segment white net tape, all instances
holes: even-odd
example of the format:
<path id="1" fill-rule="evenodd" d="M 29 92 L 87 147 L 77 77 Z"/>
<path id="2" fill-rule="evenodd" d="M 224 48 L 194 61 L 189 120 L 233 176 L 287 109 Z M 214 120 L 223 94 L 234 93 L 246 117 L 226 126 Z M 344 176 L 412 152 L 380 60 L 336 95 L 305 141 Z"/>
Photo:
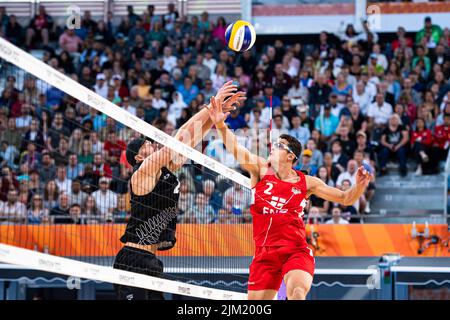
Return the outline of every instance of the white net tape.
<path id="1" fill-rule="evenodd" d="M 146 289 L 187 296 L 207 299 L 220 300 L 242 300 L 246 299 L 246 294 L 223 290 L 215 289 L 169 280 L 111 268 L 46 254 L 30 250 L 3 244 L 0 244 L 0 261 L 33 269 L 87 279 L 142 288 Z"/>

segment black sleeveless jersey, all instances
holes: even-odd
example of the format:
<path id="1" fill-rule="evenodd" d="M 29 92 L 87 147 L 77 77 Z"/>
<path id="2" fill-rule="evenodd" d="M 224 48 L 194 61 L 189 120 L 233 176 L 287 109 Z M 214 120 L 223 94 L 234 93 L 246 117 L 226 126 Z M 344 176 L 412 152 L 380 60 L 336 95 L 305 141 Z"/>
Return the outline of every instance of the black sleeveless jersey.
<path id="1" fill-rule="evenodd" d="M 124 233 L 120 240 L 123 243 L 130 242 L 142 245 L 150 245 L 159 243 L 165 241 L 170 241 L 175 243 L 175 231 L 178 208 L 179 188 L 179 182 L 177 177 L 164 166 L 161 170 L 161 175 L 154 188 L 150 193 L 140 196 L 134 194 L 130 182 L 131 196 L 131 216 Z"/>

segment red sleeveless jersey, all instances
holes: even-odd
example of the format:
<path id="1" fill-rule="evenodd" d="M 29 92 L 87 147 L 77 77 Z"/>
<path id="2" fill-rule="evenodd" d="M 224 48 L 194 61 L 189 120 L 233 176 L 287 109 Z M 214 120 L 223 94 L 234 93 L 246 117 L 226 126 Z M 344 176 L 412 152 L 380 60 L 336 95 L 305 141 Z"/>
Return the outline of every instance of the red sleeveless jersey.
<path id="1" fill-rule="evenodd" d="M 287 245 L 307 247 L 305 227 L 302 217 L 304 213 L 303 211 L 307 203 L 307 189 L 305 176 L 302 172 L 295 170 L 301 179 L 296 183 L 290 183 L 278 179 L 270 167 L 268 172 L 256 185 L 252 190 L 253 201 L 250 209 L 253 219 L 253 236 L 256 246 L 285 246 Z"/>

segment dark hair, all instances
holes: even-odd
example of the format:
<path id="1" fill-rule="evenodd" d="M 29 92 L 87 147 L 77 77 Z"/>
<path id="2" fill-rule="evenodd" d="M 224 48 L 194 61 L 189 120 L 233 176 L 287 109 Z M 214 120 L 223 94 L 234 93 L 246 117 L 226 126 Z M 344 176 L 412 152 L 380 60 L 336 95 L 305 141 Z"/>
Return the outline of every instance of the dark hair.
<path id="1" fill-rule="evenodd" d="M 300 142 L 294 137 L 290 135 L 286 134 L 282 134 L 279 138 L 288 141 L 288 146 L 289 146 L 296 157 L 298 160 L 302 151 L 302 146 Z"/>

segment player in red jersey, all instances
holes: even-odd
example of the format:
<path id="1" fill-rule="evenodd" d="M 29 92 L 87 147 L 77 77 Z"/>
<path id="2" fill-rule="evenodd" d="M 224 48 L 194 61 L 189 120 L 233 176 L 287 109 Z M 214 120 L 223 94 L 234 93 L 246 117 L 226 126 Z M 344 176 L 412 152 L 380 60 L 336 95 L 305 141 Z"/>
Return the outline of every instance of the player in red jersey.
<path id="1" fill-rule="evenodd" d="M 364 192 L 371 179 L 371 174 L 362 167 L 358 169 L 356 184 L 350 189 L 345 192 L 328 186 L 321 180 L 315 177 L 305 175 L 301 172 L 293 169 L 293 164 L 300 156 L 302 149 L 300 142 L 292 136 L 282 134 L 274 145 L 268 159 L 264 159 L 250 152 L 244 147 L 238 144 L 236 137 L 224 122 L 229 113 L 223 113 L 221 108 L 222 102 L 213 97 L 209 109 L 211 120 L 215 125 L 225 145 L 228 152 L 232 153 L 243 169 L 249 172 L 251 177 L 252 191 L 254 198 L 250 209 L 253 217 L 253 234 L 256 250 L 250 269 L 248 285 L 248 298 L 252 300 L 274 299 L 283 279 L 286 285 L 288 299 L 305 299 L 312 283 L 315 263 L 312 251 L 307 246 L 304 223 L 302 217 L 309 196 L 313 194 L 328 201 L 341 203 L 347 206 L 356 202 Z"/>

